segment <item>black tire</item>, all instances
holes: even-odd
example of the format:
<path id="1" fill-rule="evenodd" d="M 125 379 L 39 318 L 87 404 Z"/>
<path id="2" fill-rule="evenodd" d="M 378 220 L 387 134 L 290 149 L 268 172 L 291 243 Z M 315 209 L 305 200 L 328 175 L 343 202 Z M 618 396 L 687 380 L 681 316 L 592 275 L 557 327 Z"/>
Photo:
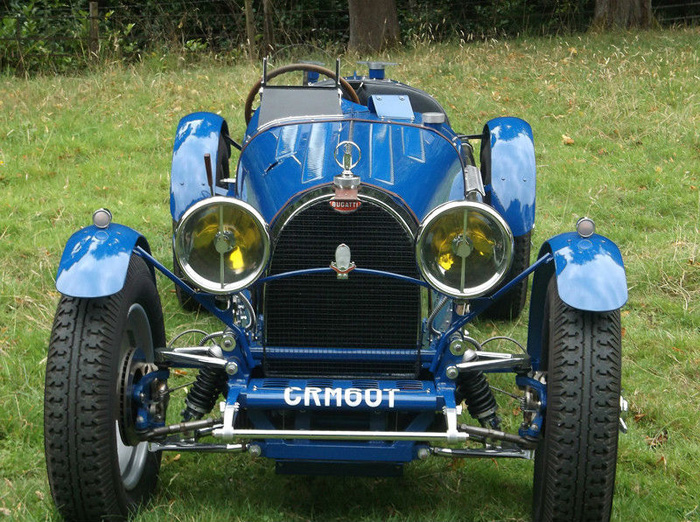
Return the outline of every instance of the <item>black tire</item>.
<path id="1" fill-rule="evenodd" d="M 228 136 L 228 130 L 227 125 L 224 125 L 219 136 L 219 141 L 217 157 L 217 163 L 215 173 L 215 181 L 216 185 L 225 189 L 229 189 L 228 184 L 222 182 L 221 180 L 230 178 L 230 166 L 229 162 L 231 153 L 231 147 L 224 137 L 224 133 Z"/>
<path id="2" fill-rule="evenodd" d="M 153 347 L 166 346 L 161 304 L 151 273 L 143 259 L 132 255 L 124 288 L 113 296 L 93 299 L 62 297 L 58 305 L 50 340 L 45 385 L 44 431 L 46 461 L 50 488 L 57 508 L 66 520 L 75 521 L 119 520 L 127 517 L 150 498 L 155 489 L 160 465 L 160 454 L 149 453 L 146 443 L 126 445 L 120 433 L 123 426 L 119 386 L 127 354 L 132 354 L 137 346 L 148 361 L 153 362 Z"/>
<path id="3" fill-rule="evenodd" d="M 199 312 L 203 310 L 203 306 L 183 290 L 180 286 L 176 284 L 175 289 L 176 296 L 181 307 L 184 311 L 191 312 Z M 173 253 L 173 274 L 182 279 L 191 287 L 194 285 L 187 279 L 185 277 Z"/>
<path id="4" fill-rule="evenodd" d="M 620 408 L 621 364 L 621 331 L 619 310 L 601 313 L 585 312 L 571 308 L 560 300 L 554 279 L 549 284 L 545 309 L 545 322 L 543 336 L 543 366 L 547 371 L 547 409 L 542 436 L 536 450 L 533 495 L 533 517 L 534 521 L 607 521 L 610 517 L 614 489 Z"/>
<path id="5" fill-rule="evenodd" d="M 528 285 L 528 278 L 525 278 L 501 298 L 490 306 L 483 314 L 484 318 L 500 320 L 511 320 L 517 318 L 524 308 L 526 302 Z M 505 278 L 503 283 L 498 286 L 498 290 L 530 266 L 531 230 L 525 234 L 514 238 L 514 242 L 513 261 L 508 273 Z"/>

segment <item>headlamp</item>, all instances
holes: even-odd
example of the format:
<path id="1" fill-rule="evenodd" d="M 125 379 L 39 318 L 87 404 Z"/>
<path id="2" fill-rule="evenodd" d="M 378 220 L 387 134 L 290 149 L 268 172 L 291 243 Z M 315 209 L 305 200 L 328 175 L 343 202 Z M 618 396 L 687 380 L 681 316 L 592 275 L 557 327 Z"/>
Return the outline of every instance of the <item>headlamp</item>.
<path id="1" fill-rule="evenodd" d="M 240 200 L 221 196 L 215 196 L 193 204 L 183 215 L 176 229 L 174 240 L 174 250 L 177 260 L 186 276 L 197 286 L 209 292 L 220 294 L 238 291 L 251 285 L 262 273 L 268 263 L 270 242 L 268 228 L 260 214 L 250 205 Z"/>
<path id="2" fill-rule="evenodd" d="M 462 299 L 477 297 L 485 294 L 498 285 L 510 268 L 513 248 L 513 236 L 505 220 L 492 208 L 482 203 L 469 201 L 456 201 L 446 203 L 437 207 L 426 216 L 419 228 L 416 238 L 416 256 L 419 268 L 426 281 L 438 291 L 452 297 Z"/>

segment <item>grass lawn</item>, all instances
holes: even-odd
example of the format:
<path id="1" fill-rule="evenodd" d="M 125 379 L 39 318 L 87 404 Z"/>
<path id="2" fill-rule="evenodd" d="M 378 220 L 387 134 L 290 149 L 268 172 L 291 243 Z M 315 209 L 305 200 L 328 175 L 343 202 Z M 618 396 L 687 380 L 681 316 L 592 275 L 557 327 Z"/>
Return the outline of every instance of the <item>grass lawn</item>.
<path id="1" fill-rule="evenodd" d="M 621 436 L 613 518 L 628 521 L 700 520 L 700 189 L 700 30 L 696 29 L 480 42 L 457 45 L 418 45 L 382 57 L 400 63 L 389 71 L 391 77 L 432 92 L 448 111 L 453 125 L 462 132 L 477 133 L 492 116 L 511 115 L 528 119 L 534 130 L 538 168 L 536 250 L 547 237 L 572 228 L 577 218 L 586 214 L 596 220 L 598 232 L 618 242 L 625 259 L 631 299 L 623 310 L 623 387 L 630 403 L 629 434 Z M 43 458 L 42 409 L 46 347 L 58 296 L 53 283 L 64 243 L 73 231 L 89 223 L 93 209 L 110 207 L 117 221 L 135 228 L 147 237 L 157 258 L 170 261 L 169 168 L 175 127 L 181 116 L 198 110 L 219 112 L 228 119 L 233 138 L 243 135 L 243 100 L 261 70 L 244 63 L 230 65 L 210 57 L 188 64 L 171 57 L 150 56 L 137 66 L 108 65 L 76 77 L 0 78 L 0 520 L 57 520 L 48 486 Z M 239 455 L 166 454 L 157 498 L 134 519 L 139 521 L 448 520 L 528 520 L 533 462 L 435 459 L 410 465 L 401 479 L 276 477 L 271 463 Z M 171 284 L 159 279 L 169 338 L 185 326 L 214 324 L 179 311 Z M 512 333 L 525 340 L 527 314 L 515 324 L 481 322 L 476 329 L 483 334 Z M 343 73 L 351 74 L 357 56 L 344 56 Z M 515 403 L 503 402 L 503 416 L 512 417 Z M 181 398 L 170 408 L 180 410 Z"/>

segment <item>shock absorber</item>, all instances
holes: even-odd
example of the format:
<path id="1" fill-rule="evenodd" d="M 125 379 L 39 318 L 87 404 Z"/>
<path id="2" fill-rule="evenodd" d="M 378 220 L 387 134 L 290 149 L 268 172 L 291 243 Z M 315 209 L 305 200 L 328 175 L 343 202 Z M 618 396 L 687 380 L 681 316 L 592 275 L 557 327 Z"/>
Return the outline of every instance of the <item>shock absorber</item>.
<path id="1" fill-rule="evenodd" d="M 196 420 L 200 419 L 211 411 L 216 403 L 218 397 L 225 385 L 227 380 L 227 375 L 224 370 L 205 367 L 200 369 L 199 373 L 185 400 L 186 407 L 182 412 L 182 417 L 184 421 Z"/>
<path id="2" fill-rule="evenodd" d="M 181 412 L 183 421 L 198 420 L 211 411 L 216 403 L 218 396 L 224 391 L 228 377 L 224 369 L 216 368 L 204 367 L 199 370 L 198 375 L 187 395 L 185 399 L 186 408 Z M 223 352 L 221 347 L 215 344 L 208 347 L 208 353 L 210 357 L 223 358 Z M 215 338 L 222 337 L 225 332 L 217 332 L 205 336 L 200 342 L 201 347 Z"/>
<path id="3" fill-rule="evenodd" d="M 463 400 L 466 402 L 468 411 L 471 416 L 479 421 L 482 426 L 485 427 L 500 430 L 501 419 L 497 414 L 498 406 L 487 380 L 483 372 L 477 370 L 462 373 L 457 381 L 455 397 L 458 403 Z"/>
<path id="4" fill-rule="evenodd" d="M 500 430 L 501 420 L 497 414 L 498 406 L 484 373 L 478 369 L 459 373 L 456 381 L 455 398 L 457 403 L 466 402 L 468 411 L 471 416 L 480 422 L 483 427 Z M 455 355 L 462 355 L 462 362 L 472 361 L 478 358 L 477 351 L 466 348 L 466 343 L 472 344 L 477 350 L 481 350 L 481 345 L 475 340 L 464 333 L 454 336 L 450 344 L 450 351 Z"/>

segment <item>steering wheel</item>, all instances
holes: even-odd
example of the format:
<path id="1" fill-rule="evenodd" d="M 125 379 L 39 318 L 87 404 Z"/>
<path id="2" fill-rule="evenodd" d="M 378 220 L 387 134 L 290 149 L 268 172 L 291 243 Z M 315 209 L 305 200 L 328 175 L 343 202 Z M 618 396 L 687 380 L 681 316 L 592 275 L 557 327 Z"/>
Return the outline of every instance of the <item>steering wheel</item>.
<path id="1" fill-rule="evenodd" d="M 336 74 L 327 68 L 311 64 L 298 63 L 284 66 L 275 69 L 269 72 L 266 79 L 269 80 L 286 73 L 296 71 L 301 71 L 316 72 L 322 74 L 331 79 L 336 80 Z M 244 112 L 246 124 L 250 122 L 253 112 L 252 106 L 255 98 L 261 88 L 262 82 L 262 78 L 253 85 L 246 100 Z M 352 87 L 343 77 L 338 78 L 342 90 L 352 102 L 359 104 L 360 102 L 356 93 Z"/>

